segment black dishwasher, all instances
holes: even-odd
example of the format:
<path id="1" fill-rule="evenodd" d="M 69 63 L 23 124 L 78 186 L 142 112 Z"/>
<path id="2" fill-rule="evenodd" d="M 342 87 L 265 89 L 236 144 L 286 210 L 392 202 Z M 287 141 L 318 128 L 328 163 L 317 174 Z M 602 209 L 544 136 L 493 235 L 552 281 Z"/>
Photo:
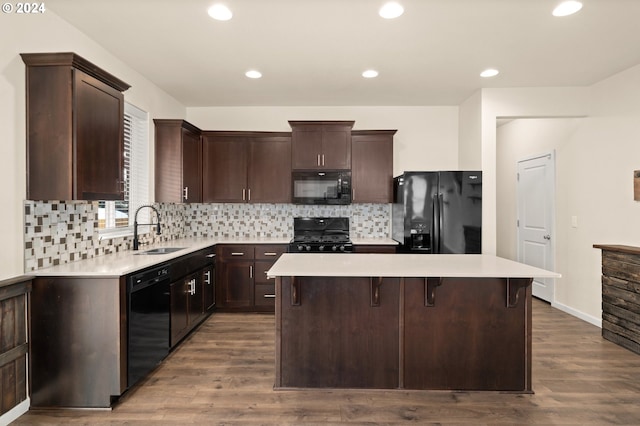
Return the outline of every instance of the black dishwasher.
<path id="1" fill-rule="evenodd" d="M 128 387 L 132 386 L 152 370 L 168 355 L 170 342 L 170 270 L 168 265 L 163 265 L 146 270 L 131 276 L 128 283 Z"/>

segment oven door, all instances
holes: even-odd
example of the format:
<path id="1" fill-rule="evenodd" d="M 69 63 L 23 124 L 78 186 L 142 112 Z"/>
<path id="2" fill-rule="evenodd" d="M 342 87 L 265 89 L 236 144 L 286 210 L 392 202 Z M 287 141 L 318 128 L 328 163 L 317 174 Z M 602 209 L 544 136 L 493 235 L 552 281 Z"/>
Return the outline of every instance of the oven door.
<path id="1" fill-rule="evenodd" d="M 292 202 L 295 204 L 319 204 L 342 205 L 351 204 L 351 173 L 347 171 L 308 172 L 302 172 L 298 171 L 292 173 Z"/>

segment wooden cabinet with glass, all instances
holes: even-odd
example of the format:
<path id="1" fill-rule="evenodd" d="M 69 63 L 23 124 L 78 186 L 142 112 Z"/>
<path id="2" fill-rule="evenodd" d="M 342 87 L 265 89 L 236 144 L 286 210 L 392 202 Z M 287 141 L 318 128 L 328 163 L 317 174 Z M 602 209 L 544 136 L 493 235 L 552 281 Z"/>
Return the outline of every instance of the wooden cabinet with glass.
<path id="1" fill-rule="evenodd" d="M 154 119 L 155 129 L 155 202 L 186 203 L 195 203 L 202 202 L 202 145 L 200 133 L 200 129 L 184 120 L 160 119 Z"/>
<path id="2" fill-rule="evenodd" d="M 123 154 L 124 148 L 124 97 L 122 92 L 131 87 L 73 52 L 57 53 L 22 53 L 21 57 L 26 65 L 27 166 L 27 198 L 34 200 L 119 200 L 124 198 Z"/>

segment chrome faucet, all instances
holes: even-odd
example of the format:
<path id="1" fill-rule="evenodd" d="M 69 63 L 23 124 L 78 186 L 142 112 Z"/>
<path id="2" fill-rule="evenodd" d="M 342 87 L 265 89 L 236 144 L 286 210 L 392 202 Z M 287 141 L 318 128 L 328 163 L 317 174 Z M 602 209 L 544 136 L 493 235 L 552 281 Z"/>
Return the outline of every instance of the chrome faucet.
<path id="1" fill-rule="evenodd" d="M 135 210 L 134 221 L 134 231 L 133 246 L 133 250 L 138 250 L 140 244 L 138 237 L 138 225 L 157 225 L 156 234 L 159 235 L 161 234 L 160 219 L 160 215 L 157 209 L 151 205 L 143 205 L 139 207 Z M 138 224 L 137 219 L 138 212 L 145 207 L 152 209 L 156 213 L 157 219 L 157 223 Z"/>

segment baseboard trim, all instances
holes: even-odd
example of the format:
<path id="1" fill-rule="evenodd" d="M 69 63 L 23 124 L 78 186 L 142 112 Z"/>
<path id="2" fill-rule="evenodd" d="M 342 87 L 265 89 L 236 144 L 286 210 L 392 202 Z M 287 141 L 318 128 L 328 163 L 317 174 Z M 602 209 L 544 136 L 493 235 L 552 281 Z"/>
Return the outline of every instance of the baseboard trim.
<path id="1" fill-rule="evenodd" d="M 30 398 L 26 399 L 7 412 L 0 417 L 0 426 L 8 425 L 17 419 L 24 414 L 29 411 L 30 403 Z"/>
<path id="2" fill-rule="evenodd" d="M 587 314 L 580 311 L 558 302 L 552 302 L 551 306 L 569 314 L 598 327 L 602 329 L 602 318 L 597 318 Z"/>

